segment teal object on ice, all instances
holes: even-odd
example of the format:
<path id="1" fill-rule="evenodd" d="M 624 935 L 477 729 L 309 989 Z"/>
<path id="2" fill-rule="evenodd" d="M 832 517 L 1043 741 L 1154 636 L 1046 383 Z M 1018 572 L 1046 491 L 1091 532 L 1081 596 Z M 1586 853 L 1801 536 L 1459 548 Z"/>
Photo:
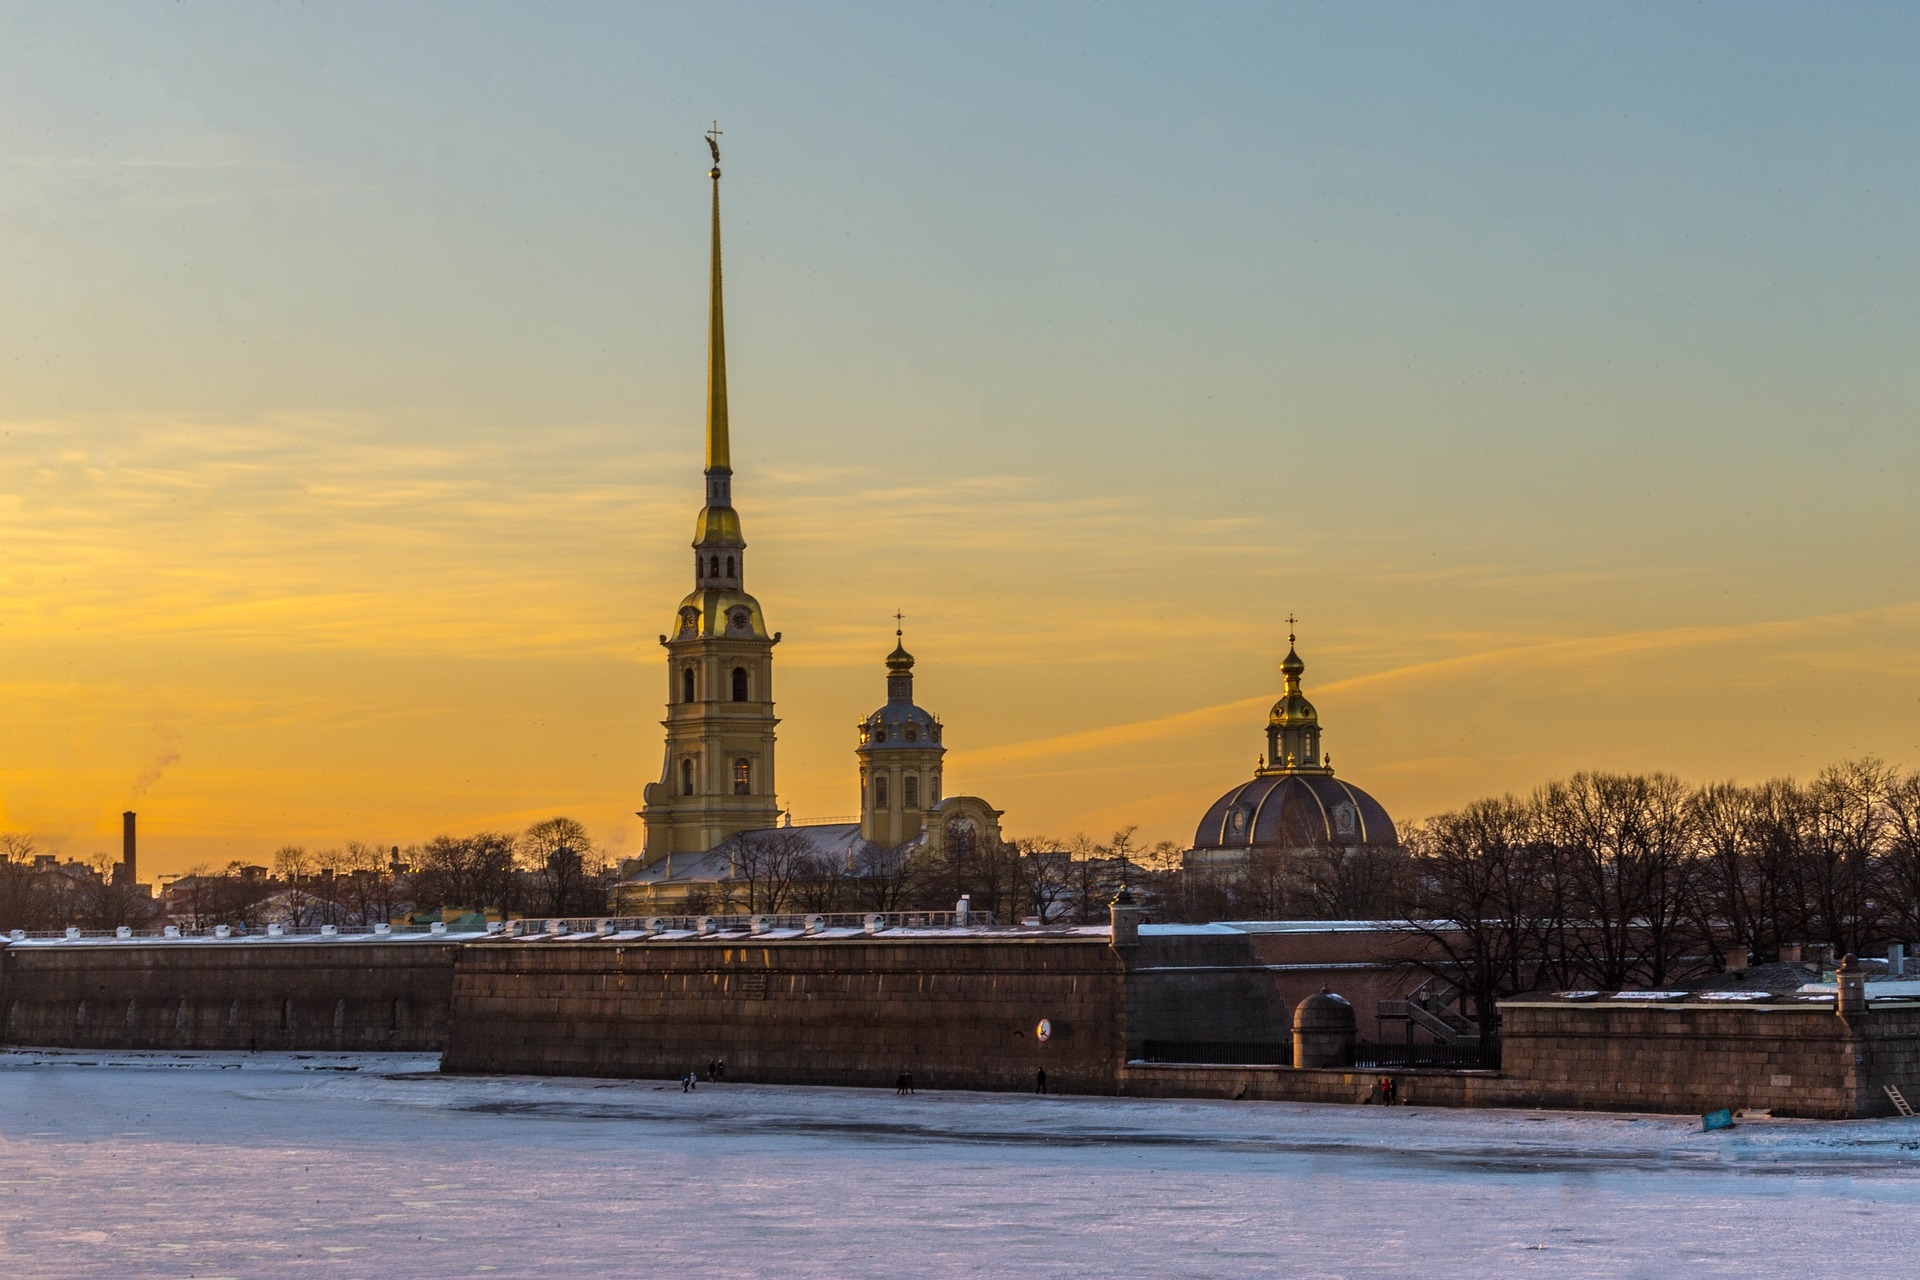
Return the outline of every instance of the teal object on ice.
<path id="1" fill-rule="evenodd" d="M 1703 1114 L 1703 1129 L 1708 1132 L 1735 1127 L 1731 1109 L 1723 1109 Z"/>

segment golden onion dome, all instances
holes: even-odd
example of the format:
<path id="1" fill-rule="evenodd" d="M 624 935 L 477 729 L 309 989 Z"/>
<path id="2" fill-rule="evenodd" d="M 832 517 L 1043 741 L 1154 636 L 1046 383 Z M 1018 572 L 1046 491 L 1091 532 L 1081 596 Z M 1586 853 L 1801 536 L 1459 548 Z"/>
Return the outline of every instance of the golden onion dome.
<path id="1" fill-rule="evenodd" d="M 694 545 L 702 547 L 711 545 L 732 546 L 745 546 L 739 517 L 735 509 L 729 506 L 715 506 L 709 505 L 701 510 L 697 519 Z"/>
<path id="2" fill-rule="evenodd" d="M 1293 693 L 1284 696 L 1272 706 L 1269 718 L 1269 725 L 1285 726 L 1305 724 L 1317 724 L 1317 711 L 1304 695 Z"/>

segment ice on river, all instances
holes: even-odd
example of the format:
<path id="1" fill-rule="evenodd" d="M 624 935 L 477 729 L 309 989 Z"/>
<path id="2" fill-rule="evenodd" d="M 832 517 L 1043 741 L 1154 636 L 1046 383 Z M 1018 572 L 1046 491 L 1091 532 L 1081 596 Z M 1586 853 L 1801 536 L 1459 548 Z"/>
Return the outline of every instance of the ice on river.
<path id="1" fill-rule="evenodd" d="M 118 1054 L 0 1051 L 0 1274 L 19 1276 L 888 1276 L 1743 1276 L 1894 1276 L 1920 1274 L 1920 1121 L 1760 1122 L 1709 1135 L 1691 1118 L 1140 1100 L 704 1084 L 690 1095 L 669 1082 L 440 1077 L 433 1058 L 383 1055 Z"/>

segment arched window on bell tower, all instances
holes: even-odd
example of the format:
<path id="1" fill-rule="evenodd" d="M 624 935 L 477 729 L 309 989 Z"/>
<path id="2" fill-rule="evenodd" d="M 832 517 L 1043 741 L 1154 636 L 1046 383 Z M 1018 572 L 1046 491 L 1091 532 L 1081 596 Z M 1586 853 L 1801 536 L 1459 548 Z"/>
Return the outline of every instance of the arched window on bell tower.
<path id="1" fill-rule="evenodd" d="M 691 796 L 695 795 L 695 762 L 693 756 L 683 757 L 681 763 L 682 795 Z"/>
<path id="2" fill-rule="evenodd" d="M 886 774 L 876 774 L 873 781 L 874 807 L 881 810 L 887 809 L 889 803 L 888 794 L 888 780 Z"/>
<path id="3" fill-rule="evenodd" d="M 682 700 L 685 704 L 695 702 L 695 676 L 693 668 L 689 667 L 682 670 Z"/>
<path id="4" fill-rule="evenodd" d="M 751 795 L 751 763 L 748 758 L 742 757 L 735 760 L 734 769 L 733 790 L 736 795 Z"/>
<path id="5" fill-rule="evenodd" d="M 919 779 L 918 775 L 910 773 L 905 776 L 903 783 L 905 808 L 919 808 Z"/>
<path id="6" fill-rule="evenodd" d="M 748 673 L 744 667 L 735 667 L 732 672 L 732 700 L 736 702 L 744 702 L 748 700 Z"/>

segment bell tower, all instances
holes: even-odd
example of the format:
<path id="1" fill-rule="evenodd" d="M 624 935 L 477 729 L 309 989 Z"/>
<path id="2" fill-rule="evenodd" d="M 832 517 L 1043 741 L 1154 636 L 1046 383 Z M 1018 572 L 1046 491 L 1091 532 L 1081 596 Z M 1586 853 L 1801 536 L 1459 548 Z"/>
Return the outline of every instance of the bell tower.
<path id="1" fill-rule="evenodd" d="M 857 753 L 861 791 L 861 835 L 865 840 L 892 847 L 920 836 L 929 813 L 942 801 L 942 762 L 945 751 L 940 720 L 915 704 L 912 672 L 916 660 L 904 648 L 903 633 L 896 629 L 896 648 L 887 656 L 887 703 L 859 722 Z"/>
<path id="2" fill-rule="evenodd" d="M 678 606 L 670 632 L 658 638 L 667 655 L 666 749 L 661 778 L 644 790 L 645 864 L 678 852 L 704 852 L 738 831 L 775 826 L 779 811 L 775 790 L 772 650 L 781 636 L 768 633 L 759 603 L 744 590 L 744 543 L 739 517 L 732 504 L 730 452 L 722 294 L 718 127 L 706 136 L 713 154 L 710 304 L 705 495 L 694 533 L 694 589 Z"/>

